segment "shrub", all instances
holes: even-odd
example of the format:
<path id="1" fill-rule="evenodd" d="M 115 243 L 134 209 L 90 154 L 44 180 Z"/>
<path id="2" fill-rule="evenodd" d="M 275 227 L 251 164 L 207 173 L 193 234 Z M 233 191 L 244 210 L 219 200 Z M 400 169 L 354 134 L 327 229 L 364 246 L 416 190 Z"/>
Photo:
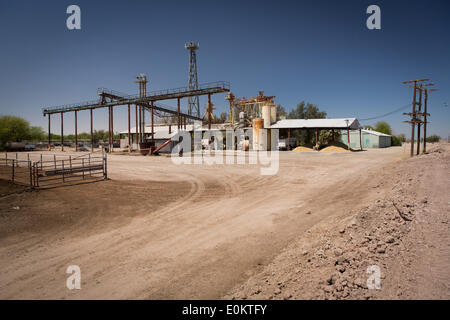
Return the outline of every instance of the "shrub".
<path id="1" fill-rule="evenodd" d="M 402 142 L 400 138 L 396 136 L 391 136 L 391 145 L 394 146 L 402 146 Z"/>
<path id="2" fill-rule="evenodd" d="M 390 126 L 387 122 L 383 121 L 380 121 L 375 124 L 375 131 L 377 131 L 386 134 L 390 135 L 392 134 L 392 130 Z"/>
<path id="3" fill-rule="evenodd" d="M 436 135 L 432 135 L 428 137 L 427 136 L 426 141 L 431 143 L 435 142 L 439 142 L 441 138 L 440 136 Z"/>

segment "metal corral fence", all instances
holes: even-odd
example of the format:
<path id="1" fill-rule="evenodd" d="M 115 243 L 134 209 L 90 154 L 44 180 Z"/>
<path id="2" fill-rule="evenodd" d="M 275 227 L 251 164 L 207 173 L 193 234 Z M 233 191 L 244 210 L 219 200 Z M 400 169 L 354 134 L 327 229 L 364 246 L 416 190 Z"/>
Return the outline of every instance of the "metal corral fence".
<path id="1" fill-rule="evenodd" d="M 40 154 L 40 160 L 34 161 L 30 160 L 29 154 L 27 154 L 27 160 L 18 159 L 17 153 L 14 159 L 8 158 L 7 153 L 5 158 L 0 158 L 0 179 L 8 180 L 16 184 L 28 185 L 32 188 L 43 188 L 52 187 L 63 184 L 86 181 L 107 180 L 107 158 L 106 154 L 94 154 L 90 153 L 75 157 L 70 156 L 58 157 L 54 155 L 51 157 L 45 154 L 45 161 Z"/>
<path id="2" fill-rule="evenodd" d="M 33 178 L 32 174 L 33 170 L 32 166 L 32 162 L 28 160 L 10 159 L 6 158 L 2 158 L 0 161 L 0 179 L 8 180 L 15 184 L 28 185 L 33 188 Z"/>

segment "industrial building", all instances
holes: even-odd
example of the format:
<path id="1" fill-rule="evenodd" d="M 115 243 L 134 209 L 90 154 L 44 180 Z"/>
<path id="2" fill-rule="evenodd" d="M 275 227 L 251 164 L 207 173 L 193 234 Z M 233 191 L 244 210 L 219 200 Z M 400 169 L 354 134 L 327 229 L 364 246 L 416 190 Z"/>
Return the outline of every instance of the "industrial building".
<path id="1" fill-rule="evenodd" d="M 346 131 L 350 144 L 351 130 L 358 130 L 360 137 L 351 139 L 356 146 L 362 148 L 363 144 L 357 142 L 362 140 L 360 124 L 356 118 L 330 119 L 279 119 L 276 106 L 274 100 L 275 96 L 265 96 L 262 90 L 257 96 L 248 98 L 244 97 L 239 98 L 232 93 L 228 82 L 222 81 L 198 85 L 197 71 L 196 52 L 199 48 L 198 44 L 190 42 L 185 45 L 190 54 L 189 82 L 188 87 L 161 90 L 148 92 L 147 88 L 149 81 L 145 74 L 138 75 L 135 82 L 139 85 L 138 94 L 129 95 L 113 90 L 102 88 L 97 90 L 98 99 L 90 101 L 53 107 L 43 107 L 43 114 L 48 117 L 48 148 L 52 147 L 51 134 L 51 116 L 60 116 L 61 127 L 60 132 L 61 140 L 60 144 L 64 149 L 64 114 L 69 113 L 74 113 L 75 126 L 75 150 L 78 151 L 78 112 L 86 112 L 90 114 L 91 151 L 94 151 L 94 111 L 98 109 L 108 109 L 108 143 L 104 150 L 112 153 L 117 145 L 114 139 L 114 111 L 118 108 L 127 108 L 127 124 L 128 130 L 120 132 L 120 148 L 129 152 L 138 152 L 144 155 L 160 152 L 170 152 L 178 143 L 178 132 L 194 132 L 194 121 L 202 122 L 201 131 L 217 130 L 221 131 L 243 129 L 252 134 L 242 134 L 232 143 L 233 149 L 254 150 L 276 150 L 278 146 L 274 146 L 275 138 L 272 134 L 273 129 L 279 130 L 279 138 L 284 137 L 286 141 L 290 141 L 291 131 L 296 130 L 307 130 L 315 132 L 315 149 L 319 150 L 318 137 L 321 130 Z M 214 106 L 210 99 L 212 95 L 226 93 L 225 99 L 229 102 L 229 118 L 226 124 L 214 124 Z M 202 117 L 200 111 L 199 96 L 207 96 L 208 100 Z M 202 145 L 211 147 L 213 138 L 202 139 Z M 173 100 L 177 102 L 176 107 L 165 105 L 160 101 Z M 182 99 L 188 100 L 187 111 L 181 108 Z M 387 142 L 379 140 L 378 145 L 387 147 Z M 260 134 L 264 128 L 267 135 Z"/>
<path id="2" fill-rule="evenodd" d="M 385 148 L 391 146 L 391 135 L 389 135 L 375 131 L 366 129 L 361 129 L 361 140 L 363 148 Z M 347 132 L 343 133 L 341 137 L 341 142 L 347 145 L 350 140 L 350 148 L 358 148 L 360 143 L 359 132 L 354 131 L 350 131 L 349 137 L 348 139 Z"/>

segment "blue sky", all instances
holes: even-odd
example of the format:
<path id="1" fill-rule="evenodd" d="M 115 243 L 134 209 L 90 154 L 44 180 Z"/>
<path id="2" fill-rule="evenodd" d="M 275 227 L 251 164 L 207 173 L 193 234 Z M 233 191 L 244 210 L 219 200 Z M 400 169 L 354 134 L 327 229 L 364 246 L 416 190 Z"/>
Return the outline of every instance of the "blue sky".
<path id="1" fill-rule="evenodd" d="M 289 110 L 302 100 L 315 103 L 331 117 L 356 117 L 362 119 L 383 114 L 410 103 L 412 91 L 400 81 L 429 76 L 441 91 L 431 94 L 430 101 L 431 122 L 429 132 L 446 137 L 450 134 L 450 100 L 450 41 L 450 3 L 444 0 L 416 1 L 389 0 L 385 1 L 348 0 L 338 1 L 131 1 L 12 1 L 0 0 L 0 114 L 18 115 L 46 129 L 48 124 L 41 112 L 42 107 L 95 99 L 97 87 L 105 87 L 128 93 L 136 93 L 135 75 L 146 73 L 150 79 L 149 90 L 186 86 L 188 81 L 188 53 L 184 48 L 184 43 L 192 40 L 200 43 L 198 54 L 199 82 L 230 81 L 232 92 L 239 96 L 254 96 L 262 89 L 266 95 L 276 95 L 275 100 Z M 66 25 L 66 7 L 75 3 L 81 7 L 81 30 L 67 30 Z M 365 9 L 373 3 L 381 7 L 381 30 L 367 30 Z M 395 133 L 409 133 L 409 126 L 401 121 L 407 120 L 400 112 L 382 119 L 391 123 Z M 115 131 L 126 129 L 126 106 L 115 112 Z M 95 112 L 95 129 L 105 129 L 107 125 L 107 110 Z M 212 96 L 218 112 L 227 110 L 227 102 L 223 94 Z M 79 132 L 89 130 L 88 111 L 79 113 Z M 73 132 L 73 113 L 65 116 L 65 133 Z M 54 117 L 52 132 L 59 133 L 59 117 Z M 176 101 L 166 101 L 170 105 L 176 105 Z M 207 99 L 201 98 L 201 108 Z M 373 124 L 376 120 L 361 123 Z"/>

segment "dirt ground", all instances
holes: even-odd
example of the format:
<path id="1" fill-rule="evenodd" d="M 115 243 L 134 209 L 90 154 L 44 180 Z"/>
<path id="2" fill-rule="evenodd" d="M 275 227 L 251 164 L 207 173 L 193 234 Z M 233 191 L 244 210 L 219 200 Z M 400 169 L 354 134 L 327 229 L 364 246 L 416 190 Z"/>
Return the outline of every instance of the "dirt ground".
<path id="1" fill-rule="evenodd" d="M 274 176 L 261 176 L 257 165 L 176 165 L 167 157 L 108 156 L 108 181 L 36 191 L 16 190 L 10 195 L 10 185 L 0 183 L 0 299 L 152 299 L 287 298 L 449 298 L 449 235 L 448 230 L 449 198 L 449 145 L 441 145 L 438 152 L 409 160 L 407 146 L 347 153 L 280 152 L 280 171 Z M 375 291 L 364 288 L 367 266 L 380 263 L 383 288 Z M 81 270 L 81 290 L 67 290 L 66 285 L 66 267 L 77 264 Z M 379 245 L 386 250 L 378 255 L 378 241 L 374 247 L 372 240 L 353 251 L 366 234 L 373 239 L 384 236 L 385 227 L 392 231 L 393 245 L 390 238 Z M 393 199 L 409 221 L 395 213 L 389 203 Z M 341 258 L 337 264 L 331 253 L 336 251 Z M 396 256 L 401 257 L 402 264 L 390 263 Z M 402 247 L 398 244 L 397 234 L 402 235 Z M 355 289 L 343 284 L 345 279 Z"/>

